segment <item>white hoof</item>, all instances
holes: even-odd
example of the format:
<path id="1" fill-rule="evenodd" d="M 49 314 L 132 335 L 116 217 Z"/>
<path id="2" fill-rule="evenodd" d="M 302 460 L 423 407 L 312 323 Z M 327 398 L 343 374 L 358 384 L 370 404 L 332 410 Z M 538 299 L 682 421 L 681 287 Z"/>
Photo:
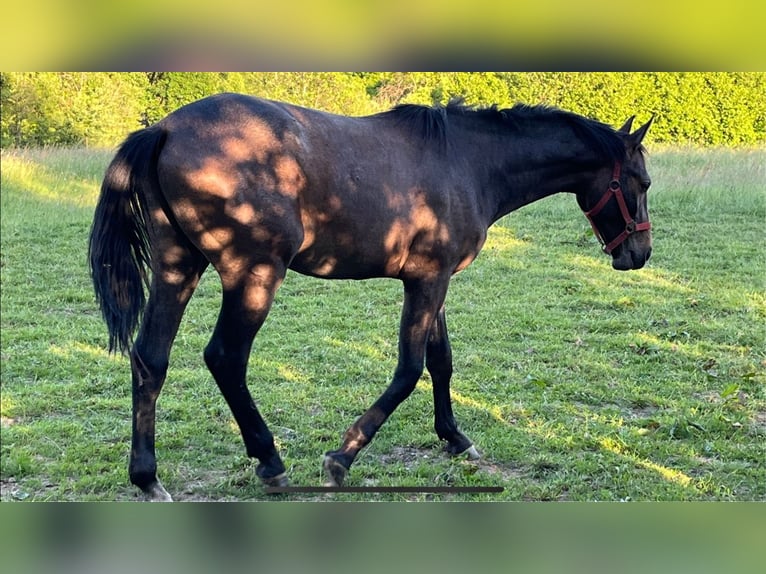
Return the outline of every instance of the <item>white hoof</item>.
<path id="1" fill-rule="evenodd" d="M 165 489 L 159 481 L 159 479 L 147 487 L 144 491 L 145 496 L 148 501 L 155 502 L 172 502 L 173 500 L 169 493 Z"/>
<path id="2" fill-rule="evenodd" d="M 480 454 L 474 445 L 472 445 L 462 453 L 467 459 L 472 460 L 477 460 L 481 458 Z"/>

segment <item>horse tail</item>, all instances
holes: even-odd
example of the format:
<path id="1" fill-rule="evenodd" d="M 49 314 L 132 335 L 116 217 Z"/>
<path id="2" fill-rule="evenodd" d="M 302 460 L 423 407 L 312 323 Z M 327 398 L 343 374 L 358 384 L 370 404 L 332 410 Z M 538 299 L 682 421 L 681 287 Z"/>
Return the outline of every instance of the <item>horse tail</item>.
<path id="1" fill-rule="evenodd" d="M 90 234 L 88 254 L 92 281 L 96 297 L 109 333 L 109 353 L 118 349 L 125 354 L 128 350 L 146 301 L 143 284 L 148 285 L 147 269 L 151 269 L 151 249 L 147 227 L 146 198 L 149 193 L 160 194 L 157 172 L 157 161 L 166 137 L 165 130 L 156 125 L 130 134 L 120 147 L 107 169 L 103 180 Z"/>

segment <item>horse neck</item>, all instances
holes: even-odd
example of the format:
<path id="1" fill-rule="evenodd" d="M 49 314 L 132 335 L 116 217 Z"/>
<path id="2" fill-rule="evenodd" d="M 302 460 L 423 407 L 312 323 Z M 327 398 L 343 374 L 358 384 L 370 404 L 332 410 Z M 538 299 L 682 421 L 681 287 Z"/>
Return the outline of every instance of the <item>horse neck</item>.
<path id="1" fill-rule="evenodd" d="M 546 197 L 562 192 L 574 193 L 583 188 L 593 175 L 594 163 L 598 160 L 579 142 L 546 141 L 538 142 L 524 140 L 504 146 L 493 146 L 493 151 L 483 156 L 485 163 L 489 159 L 489 164 L 475 170 L 477 176 L 487 216 L 490 224 L 512 211 Z M 480 151 L 473 165 L 480 165 L 482 155 Z"/>

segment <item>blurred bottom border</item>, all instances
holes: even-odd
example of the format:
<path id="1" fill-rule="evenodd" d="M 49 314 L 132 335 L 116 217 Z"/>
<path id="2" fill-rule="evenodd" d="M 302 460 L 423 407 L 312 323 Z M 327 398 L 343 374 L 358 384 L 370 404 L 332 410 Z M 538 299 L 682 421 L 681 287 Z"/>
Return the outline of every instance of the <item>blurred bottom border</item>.
<path id="1" fill-rule="evenodd" d="M 765 506 L 760 503 L 572 503 L 556 504 L 534 503 L 254 503 L 149 505 L 145 504 L 4 504 L 0 508 L 0 550 L 6 572 L 69 573 L 154 571 L 199 573 L 257 567 L 295 572 L 344 572 L 437 571 L 441 573 L 530 571 L 555 573 L 642 572 L 685 574 L 760 572 L 766 557 L 763 542 L 766 538 Z"/>

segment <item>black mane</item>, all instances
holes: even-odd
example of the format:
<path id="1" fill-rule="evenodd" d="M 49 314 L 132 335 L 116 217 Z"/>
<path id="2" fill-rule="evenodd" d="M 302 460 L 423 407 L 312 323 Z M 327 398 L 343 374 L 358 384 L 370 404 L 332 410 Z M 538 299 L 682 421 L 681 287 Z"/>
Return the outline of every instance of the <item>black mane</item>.
<path id="1" fill-rule="evenodd" d="M 461 98 L 451 99 L 447 105 L 427 106 L 412 104 L 401 104 L 374 117 L 394 119 L 397 123 L 406 124 L 416 136 L 420 137 L 425 141 L 433 141 L 442 147 L 446 146 L 449 129 L 449 117 L 456 115 L 471 117 L 517 131 L 525 123 L 542 121 L 555 122 L 570 126 L 575 132 L 577 136 L 606 159 L 613 161 L 621 161 L 625 159 L 625 146 L 617 131 L 607 124 L 547 105 L 537 105 L 517 104 L 510 108 L 500 109 L 495 105 L 487 107 L 477 107 L 466 104 Z"/>
<path id="2" fill-rule="evenodd" d="M 440 106 L 431 107 L 417 104 L 400 104 L 390 110 L 376 115 L 373 117 L 393 119 L 396 123 L 408 125 L 415 137 L 419 137 L 426 141 L 436 142 L 442 148 L 446 145 L 447 131 L 447 108 Z"/>
<path id="3" fill-rule="evenodd" d="M 624 161 L 626 153 L 625 144 L 615 129 L 604 123 L 574 113 L 549 106 L 541 105 L 532 106 L 523 104 L 517 104 L 510 109 L 503 111 L 510 117 L 514 117 L 521 121 L 556 121 L 572 127 L 576 135 L 605 158 L 611 161 Z"/>

